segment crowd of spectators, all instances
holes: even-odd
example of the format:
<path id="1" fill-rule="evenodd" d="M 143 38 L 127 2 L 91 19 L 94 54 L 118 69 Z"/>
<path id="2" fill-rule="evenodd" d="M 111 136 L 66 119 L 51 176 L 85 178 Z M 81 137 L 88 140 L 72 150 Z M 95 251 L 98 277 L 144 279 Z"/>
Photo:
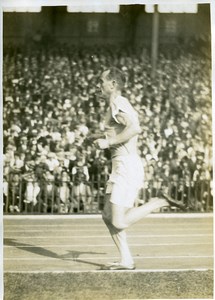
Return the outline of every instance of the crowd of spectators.
<path id="1" fill-rule="evenodd" d="M 124 94 L 139 113 L 142 132 L 139 139 L 139 149 L 145 169 L 145 185 L 152 181 L 168 186 L 169 182 L 192 182 L 193 186 L 200 181 L 212 181 L 212 129 L 210 63 L 209 57 L 195 48 L 183 47 L 179 45 L 164 50 L 160 49 L 155 72 L 152 77 L 152 66 L 149 49 L 145 48 L 134 49 L 130 48 L 95 47 L 77 47 L 56 44 L 49 47 L 19 49 L 11 48 L 4 51 L 3 62 L 3 117 L 4 139 L 3 147 L 4 159 L 4 195 L 5 199 L 16 190 L 8 186 L 17 185 L 17 193 L 9 208 L 11 212 L 20 212 L 19 198 L 22 193 L 24 203 L 38 205 L 38 199 L 46 199 L 44 211 L 49 210 L 49 194 L 55 193 L 62 212 L 72 212 L 82 210 L 102 195 L 110 167 L 109 152 L 96 149 L 87 139 L 88 134 L 104 130 L 103 116 L 106 108 L 104 102 L 96 96 L 96 87 L 99 74 L 110 65 L 120 68 L 126 75 L 127 79 Z M 70 195 L 83 192 L 84 199 L 75 204 L 75 197 Z M 205 210 L 204 202 L 202 197 L 198 210 Z M 18 182 L 24 182 L 21 194 Z M 50 189 L 47 193 L 47 185 L 51 182 Z M 58 192 L 53 191 L 53 182 Z M 46 182 L 46 190 L 43 186 L 42 182 Z M 209 192 L 212 199 L 212 188 L 205 195 Z M 174 189 L 170 193 L 176 193 Z"/>

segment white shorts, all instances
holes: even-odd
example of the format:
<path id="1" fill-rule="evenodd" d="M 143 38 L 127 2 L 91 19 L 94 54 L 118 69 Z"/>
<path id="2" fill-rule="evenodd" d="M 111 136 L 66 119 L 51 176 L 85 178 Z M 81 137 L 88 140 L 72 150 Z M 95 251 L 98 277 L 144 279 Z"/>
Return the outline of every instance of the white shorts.
<path id="1" fill-rule="evenodd" d="M 107 184 L 106 190 L 106 194 L 111 194 L 110 202 L 120 206 L 127 207 L 129 208 L 134 206 L 134 203 L 138 195 L 140 189 L 143 185 L 144 181 L 144 173 L 142 161 L 138 155 L 128 155 L 124 156 L 118 156 L 112 159 L 112 171 Z"/>

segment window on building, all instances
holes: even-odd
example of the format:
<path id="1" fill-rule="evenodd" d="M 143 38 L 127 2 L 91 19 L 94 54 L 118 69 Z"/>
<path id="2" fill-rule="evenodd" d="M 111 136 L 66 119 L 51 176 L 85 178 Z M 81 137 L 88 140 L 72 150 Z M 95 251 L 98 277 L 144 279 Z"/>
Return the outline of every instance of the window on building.
<path id="1" fill-rule="evenodd" d="M 177 24 L 176 20 L 170 19 L 172 20 L 166 20 L 165 23 L 165 30 L 166 34 L 171 35 L 175 35 L 177 28 L 176 29 L 177 25 Z"/>
<path id="2" fill-rule="evenodd" d="M 98 20 L 89 20 L 87 23 L 87 29 L 88 33 L 98 33 L 99 29 L 99 24 Z"/>

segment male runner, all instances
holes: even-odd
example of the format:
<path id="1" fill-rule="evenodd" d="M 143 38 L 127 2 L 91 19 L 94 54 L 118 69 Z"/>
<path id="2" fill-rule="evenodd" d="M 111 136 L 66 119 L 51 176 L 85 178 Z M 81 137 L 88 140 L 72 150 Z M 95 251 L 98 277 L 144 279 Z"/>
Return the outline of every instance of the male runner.
<path id="1" fill-rule="evenodd" d="M 182 208 L 182 205 L 176 201 L 173 203 L 172 199 L 164 199 L 156 197 L 151 199 L 145 204 L 134 208 L 134 204 L 140 189 L 143 185 L 144 176 L 142 163 L 138 154 L 137 143 L 138 134 L 142 131 L 139 125 L 138 115 L 127 99 L 122 96 L 121 92 L 125 82 L 124 74 L 116 68 L 112 67 L 102 73 L 98 86 L 100 95 L 103 98 L 108 102 L 109 108 L 106 114 L 105 121 L 105 138 L 97 138 L 94 142 L 97 147 L 101 149 L 110 148 L 112 160 L 112 171 L 109 179 L 107 183 L 105 202 L 103 213 L 103 219 L 119 251 L 121 258 L 119 262 L 109 264 L 102 269 L 109 270 L 131 270 L 135 268 L 133 259 L 127 243 L 126 233 L 125 229 L 156 209 L 173 204 Z"/>

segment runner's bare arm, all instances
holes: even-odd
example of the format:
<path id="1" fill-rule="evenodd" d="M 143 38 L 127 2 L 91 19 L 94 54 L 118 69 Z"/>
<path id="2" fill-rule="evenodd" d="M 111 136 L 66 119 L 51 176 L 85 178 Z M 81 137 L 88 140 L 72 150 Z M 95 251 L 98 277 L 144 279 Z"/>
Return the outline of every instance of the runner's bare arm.
<path id="1" fill-rule="evenodd" d="M 100 149 L 104 149 L 112 146 L 115 145 L 127 142 L 130 139 L 141 132 L 141 129 L 138 123 L 137 122 L 133 122 L 127 114 L 122 112 L 119 112 L 116 117 L 116 119 L 120 125 L 121 124 L 125 126 L 124 127 L 123 131 L 114 137 L 113 137 L 106 139 L 97 139 L 95 142 L 95 143 Z"/>
<path id="2" fill-rule="evenodd" d="M 117 121 L 121 124 L 125 126 L 124 127 L 123 131 L 115 136 L 108 139 L 109 145 L 110 146 L 119 144 L 127 142 L 130 139 L 141 132 L 141 129 L 138 123 L 131 120 L 131 119 L 128 114 L 121 112 L 119 112 L 116 117 Z"/>
<path id="3" fill-rule="evenodd" d="M 105 138 L 105 134 L 103 133 L 95 133 L 93 134 L 88 134 L 88 136 L 86 138 L 88 141 L 93 142 L 98 139 L 100 139 Z"/>

